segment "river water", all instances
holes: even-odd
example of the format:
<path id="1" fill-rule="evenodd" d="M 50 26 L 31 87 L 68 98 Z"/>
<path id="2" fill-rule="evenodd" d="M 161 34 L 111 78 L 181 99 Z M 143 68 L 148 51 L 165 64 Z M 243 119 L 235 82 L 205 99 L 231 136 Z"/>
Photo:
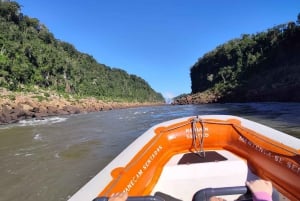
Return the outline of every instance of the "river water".
<path id="1" fill-rule="evenodd" d="M 10 125 L 0 126 L 0 201 L 24 200 L 29 201 L 53 201 L 66 200 L 97 173 L 130 143 L 150 127 L 163 121 L 186 116 L 212 114 L 227 114 L 239 116 L 256 121 L 300 138 L 300 103 L 248 103 L 238 104 L 220 104 L 173 106 L 172 105 L 115 110 L 61 117 L 54 117 L 38 121 L 30 120 Z"/>

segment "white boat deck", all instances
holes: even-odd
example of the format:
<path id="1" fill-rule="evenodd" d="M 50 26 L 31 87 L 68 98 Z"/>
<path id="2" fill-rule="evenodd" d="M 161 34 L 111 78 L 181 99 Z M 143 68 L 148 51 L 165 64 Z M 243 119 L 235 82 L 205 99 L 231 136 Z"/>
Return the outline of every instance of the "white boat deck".
<path id="1" fill-rule="evenodd" d="M 251 173 L 247 165 L 247 161 L 239 157 L 228 151 L 222 150 L 215 151 L 227 159 L 228 160 L 220 161 L 207 162 L 184 164 L 178 164 L 179 160 L 181 159 L 184 154 L 179 154 L 172 157 L 165 166 L 163 170 L 160 178 L 157 184 L 151 193 L 153 194 L 156 192 L 161 192 L 169 195 L 175 198 L 186 201 L 191 201 L 195 193 L 200 190 L 206 188 L 210 188 L 238 186 L 244 186 L 247 179 L 252 178 L 250 179 L 257 177 Z M 236 199 L 240 195 L 235 195 L 231 196 L 223 196 L 228 200 L 232 200 Z"/>

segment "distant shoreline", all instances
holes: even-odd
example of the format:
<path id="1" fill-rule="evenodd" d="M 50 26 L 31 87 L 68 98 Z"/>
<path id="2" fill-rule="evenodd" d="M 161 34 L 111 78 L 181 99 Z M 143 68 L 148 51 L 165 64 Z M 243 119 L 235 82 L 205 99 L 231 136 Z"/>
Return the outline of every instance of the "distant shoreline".
<path id="1" fill-rule="evenodd" d="M 45 92 L 33 93 L 35 92 L 12 92 L 2 88 L 0 89 L 1 93 L 0 102 L 0 125 L 16 123 L 22 120 L 29 119 L 36 119 L 40 120 L 52 116 L 58 116 L 94 112 L 128 108 L 160 105 L 164 105 L 164 103 L 154 103 L 148 102 L 144 103 L 134 102 L 133 103 L 127 102 L 118 102 L 97 100 L 96 98 L 72 99 L 69 98 L 67 99 L 55 93 Z"/>

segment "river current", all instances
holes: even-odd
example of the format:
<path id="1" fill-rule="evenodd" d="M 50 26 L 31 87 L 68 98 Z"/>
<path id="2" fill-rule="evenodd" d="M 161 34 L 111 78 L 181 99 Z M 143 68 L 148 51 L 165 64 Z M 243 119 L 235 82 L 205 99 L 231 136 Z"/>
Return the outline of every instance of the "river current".
<path id="1" fill-rule="evenodd" d="M 9 125 L 0 126 L 0 201 L 24 200 L 29 201 L 65 201 L 96 174 L 137 137 L 152 126 L 163 121 L 186 116 L 213 114 L 227 114 L 240 116 L 266 125 L 294 136 L 300 139 L 300 103 L 234 103 L 228 104 L 191 105 L 175 106 L 169 105 L 161 106 L 134 108 L 58 117 L 53 117 L 42 120 L 31 120 Z"/>

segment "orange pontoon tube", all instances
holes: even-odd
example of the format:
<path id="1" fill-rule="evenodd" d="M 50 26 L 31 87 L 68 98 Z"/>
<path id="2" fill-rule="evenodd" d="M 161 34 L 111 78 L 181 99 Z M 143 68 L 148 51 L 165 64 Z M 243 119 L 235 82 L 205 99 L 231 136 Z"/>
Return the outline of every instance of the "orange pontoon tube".
<path id="1" fill-rule="evenodd" d="M 178 175 L 174 175 L 168 188 L 176 185 L 176 178 L 180 175 L 179 182 L 187 184 L 191 176 L 184 172 L 193 168 L 194 174 L 202 174 L 197 170 L 203 167 L 202 173 L 204 169 L 220 166 L 222 172 L 222 163 L 203 163 L 197 167 L 192 165 L 180 166 L 171 164 L 174 157 L 188 153 L 196 153 L 201 157 L 205 157 L 205 153 L 211 151 L 224 151 L 229 152 L 234 155 L 240 160 L 239 164 L 245 164 L 246 170 L 255 176 L 272 181 L 274 188 L 283 196 L 293 200 L 298 200 L 300 197 L 300 187 L 299 183 L 300 179 L 300 140 L 298 139 L 257 123 L 237 117 L 222 115 L 214 116 L 206 115 L 208 116 L 192 117 L 179 119 L 163 123 L 153 127 L 142 135 L 109 164 L 105 170 L 101 171 L 97 177 L 98 181 L 102 185 L 98 185 L 98 197 L 109 196 L 113 193 L 118 192 L 128 192 L 130 196 L 141 196 L 152 195 L 157 187 L 158 183 L 163 183 L 162 180 L 167 170 L 164 166 L 173 167 L 172 171 L 179 171 Z M 88 194 L 88 188 L 92 188 L 92 183 L 97 184 L 96 179 L 94 181 L 81 190 L 69 200 L 79 200 L 80 194 Z M 202 180 L 208 179 L 218 183 L 218 179 L 215 175 L 210 178 L 206 175 L 201 176 Z M 234 174 L 226 176 L 224 171 L 224 176 L 219 178 L 234 178 Z M 245 173 L 245 177 L 249 177 L 249 173 Z M 189 200 L 193 195 L 188 195 Z M 185 174 L 188 178 L 183 178 Z M 231 169 L 235 168 L 234 164 Z"/>

